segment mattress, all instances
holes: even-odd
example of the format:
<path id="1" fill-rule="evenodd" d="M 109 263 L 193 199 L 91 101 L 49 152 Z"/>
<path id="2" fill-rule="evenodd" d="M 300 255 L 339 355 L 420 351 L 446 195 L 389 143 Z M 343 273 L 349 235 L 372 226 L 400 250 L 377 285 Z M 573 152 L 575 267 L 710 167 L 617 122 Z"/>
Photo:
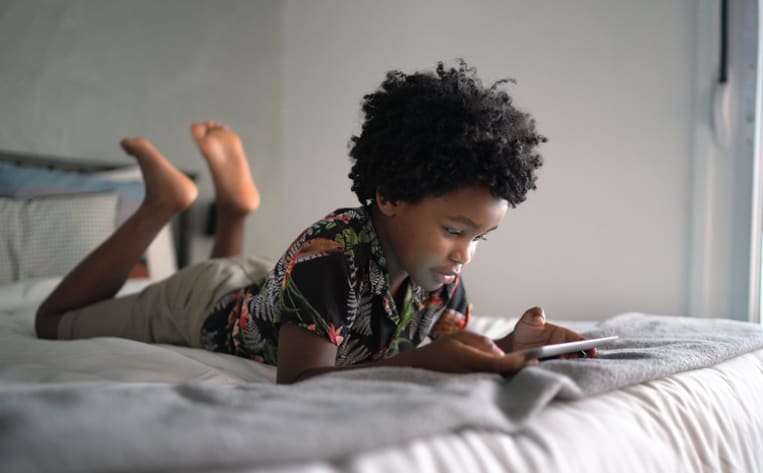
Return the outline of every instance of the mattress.
<path id="1" fill-rule="evenodd" d="M 555 400 L 544 407 L 520 429 L 512 433 L 500 429 L 469 426 L 435 432 L 374 448 L 365 445 L 354 452 L 317 459 L 288 460 L 261 465 L 226 466 L 218 471 L 335 472 L 415 471 L 460 472 L 614 471 L 623 472 L 664 471 L 716 471 L 763 472 L 763 402 L 763 350 L 757 349 L 708 367 L 685 371 L 577 400 Z M 0 391 L 31 385 L 44 387 L 75 383 L 156 383 L 160 384 L 195 383 L 234 386 L 256 383 L 273 384 L 275 371 L 270 367 L 232 356 L 167 345 L 150 345 L 113 337 L 65 342 L 36 339 L 33 335 L 33 316 L 37 303 L 57 284 L 57 278 L 43 278 L 0 286 Z M 512 328 L 514 320 L 477 316 L 469 328 L 495 337 Z M 19 463 L 16 456 L 10 470 L 37 465 L 39 471 L 48 471 L 39 463 Z M 580 330 L 589 327 L 591 323 L 564 323 Z M 134 280 L 124 291 L 129 292 L 141 288 Z M 9 454 L 0 447 L 0 462 L 3 456 Z"/>

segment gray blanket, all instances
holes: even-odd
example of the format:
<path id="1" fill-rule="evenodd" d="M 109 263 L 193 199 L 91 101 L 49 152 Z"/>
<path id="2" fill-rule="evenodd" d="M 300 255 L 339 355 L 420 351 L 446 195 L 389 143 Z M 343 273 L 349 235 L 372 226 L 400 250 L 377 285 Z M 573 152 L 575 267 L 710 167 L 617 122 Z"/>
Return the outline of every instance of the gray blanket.
<path id="1" fill-rule="evenodd" d="M 0 391 L 0 463 L 4 472 L 132 471 L 217 471 L 320 460 L 339 460 L 358 452 L 399 444 L 417 437 L 466 428 L 488 428 L 512 433 L 521 429 L 532 416 L 555 399 L 575 399 L 670 375 L 681 371 L 708 366 L 763 347 L 763 327 L 732 321 L 629 314 L 600 323 L 588 336 L 620 335 L 620 339 L 600 351 L 599 358 L 548 361 L 508 378 L 486 374 L 450 375 L 414 369 L 374 369 L 354 370 L 318 377 L 293 386 L 258 384 L 227 386 L 204 383 L 179 384 L 83 383 L 5 385 Z"/>

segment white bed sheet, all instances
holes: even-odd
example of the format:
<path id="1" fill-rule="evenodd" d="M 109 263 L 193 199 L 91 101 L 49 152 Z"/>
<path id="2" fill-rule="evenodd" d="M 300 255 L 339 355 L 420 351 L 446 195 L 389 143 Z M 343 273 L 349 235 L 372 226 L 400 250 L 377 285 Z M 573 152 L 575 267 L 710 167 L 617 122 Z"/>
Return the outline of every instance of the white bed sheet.
<path id="1" fill-rule="evenodd" d="M 579 401 L 551 403 L 522 433 L 511 435 L 489 431 L 469 430 L 445 433 L 403 445 L 325 462 L 280 466 L 266 471 L 330 473 L 408 471 L 426 472 L 507 471 L 526 472 L 545 471 L 621 471 L 708 471 L 763 472 L 763 349 L 707 368 L 686 372 Z M 228 384 L 247 382 L 272 382 L 275 376 L 272 368 L 235 357 L 168 345 L 149 345 L 128 340 L 109 338 L 63 342 L 40 340 L 33 337 L 33 314 L 37 304 L 57 283 L 57 279 L 49 278 L 0 287 L 0 386 L 23 382 L 44 382 L 110 380 L 124 382 L 182 382 L 196 380 Z M 513 320 L 485 318 L 476 318 L 471 328 L 493 336 L 501 335 L 511 328 Z M 136 290 L 141 285 L 133 283 L 126 291 Z"/>

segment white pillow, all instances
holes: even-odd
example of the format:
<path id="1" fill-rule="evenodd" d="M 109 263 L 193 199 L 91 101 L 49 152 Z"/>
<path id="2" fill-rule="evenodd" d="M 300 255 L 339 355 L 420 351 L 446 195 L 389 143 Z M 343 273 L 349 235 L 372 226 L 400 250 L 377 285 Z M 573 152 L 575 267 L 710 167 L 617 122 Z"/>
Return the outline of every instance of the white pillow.
<path id="1" fill-rule="evenodd" d="M 18 257 L 13 251 L 13 239 L 12 227 L 15 223 L 15 211 L 11 209 L 7 203 L 11 199 L 0 199 L 0 283 L 6 283 L 14 280 L 16 274 L 18 274 Z"/>
<path id="2" fill-rule="evenodd" d="M 33 278 L 65 275 L 88 254 L 112 233 L 115 225 L 118 197 L 116 193 L 90 193 L 84 194 L 53 196 L 24 199 L 0 198 L 0 222 L 4 222 L 0 231 L 0 283 Z"/>

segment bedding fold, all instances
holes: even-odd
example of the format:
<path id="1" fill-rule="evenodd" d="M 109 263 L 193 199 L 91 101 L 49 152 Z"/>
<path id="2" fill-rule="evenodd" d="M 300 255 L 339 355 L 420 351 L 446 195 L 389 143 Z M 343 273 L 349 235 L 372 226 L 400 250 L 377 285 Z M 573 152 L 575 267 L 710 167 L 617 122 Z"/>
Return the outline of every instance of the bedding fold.
<path id="1" fill-rule="evenodd" d="M 471 428 L 518 432 L 552 401 L 578 399 L 681 372 L 710 366 L 763 347 L 763 326 L 726 320 L 628 314 L 598 324 L 587 336 L 619 335 L 621 339 L 601 349 L 598 358 L 573 360 L 552 360 L 524 370 L 509 379 L 487 374 L 451 375 L 415 369 L 383 368 L 344 371 L 318 377 L 288 387 L 259 382 L 229 386 L 205 382 L 180 383 L 118 383 L 96 382 L 42 384 L 5 382 L 0 390 L 0 459 L 6 472 L 127 471 L 188 471 L 251 468 L 319 460 L 341 460 L 359 452 L 402 443 L 441 432 Z"/>

